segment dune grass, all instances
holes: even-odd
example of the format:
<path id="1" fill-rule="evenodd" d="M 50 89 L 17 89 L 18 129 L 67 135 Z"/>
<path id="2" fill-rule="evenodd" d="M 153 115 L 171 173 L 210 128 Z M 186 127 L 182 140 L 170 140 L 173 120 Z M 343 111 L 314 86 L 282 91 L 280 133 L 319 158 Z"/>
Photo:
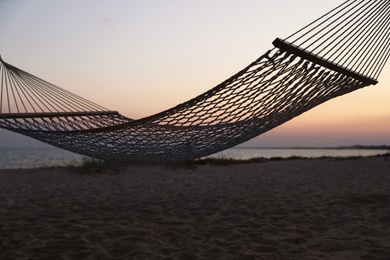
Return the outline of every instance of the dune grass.
<path id="1" fill-rule="evenodd" d="M 261 157 L 249 159 L 236 159 L 219 157 L 217 158 L 205 158 L 175 163 L 159 164 L 151 164 L 154 165 L 158 165 L 163 166 L 169 169 L 195 169 L 201 165 L 224 166 L 243 164 L 252 163 L 262 163 L 275 161 L 292 160 L 301 160 L 323 159 L 346 160 L 352 160 L 364 158 L 369 158 L 367 157 L 354 156 L 346 157 L 327 157 L 327 156 L 316 158 L 312 158 L 296 156 L 292 156 L 288 157 L 277 157 L 267 158 Z M 85 174 L 108 173 L 113 173 L 122 171 L 126 169 L 129 164 L 121 162 L 113 162 L 100 160 L 89 158 L 85 158 L 81 164 L 77 166 L 72 165 L 67 167 L 69 169 L 74 172 Z M 369 156 L 372 157 L 390 157 L 390 153 L 386 153 L 381 155 Z M 142 164 L 145 165 L 150 165 L 148 164 Z"/>
<path id="2" fill-rule="evenodd" d="M 128 166 L 125 164 L 111 161 L 107 161 L 99 160 L 91 158 L 84 158 L 81 164 L 77 166 L 72 165 L 67 167 L 69 169 L 74 172 L 85 174 L 107 173 L 113 173 L 118 172 L 123 170 Z"/>

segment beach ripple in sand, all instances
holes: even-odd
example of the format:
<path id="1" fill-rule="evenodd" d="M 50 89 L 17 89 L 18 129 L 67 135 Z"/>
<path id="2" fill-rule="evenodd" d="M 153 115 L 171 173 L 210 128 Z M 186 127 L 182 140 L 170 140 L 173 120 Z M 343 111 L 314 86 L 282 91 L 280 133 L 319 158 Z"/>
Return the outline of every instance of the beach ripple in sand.
<path id="1" fill-rule="evenodd" d="M 0 212 L 1 242 L 0 246 L 2 259 L 215 259 L 387 259 L 390 254 L 390 163 L 387 157 L 347 160 L 324 159 L 296 160 L 223 166 L 205 166 L 168 168 L 161 166 L 131 166 L 123 172 L 102 174 L 79 174 L 64 168 L 53 169 L 0 171 Z"/>

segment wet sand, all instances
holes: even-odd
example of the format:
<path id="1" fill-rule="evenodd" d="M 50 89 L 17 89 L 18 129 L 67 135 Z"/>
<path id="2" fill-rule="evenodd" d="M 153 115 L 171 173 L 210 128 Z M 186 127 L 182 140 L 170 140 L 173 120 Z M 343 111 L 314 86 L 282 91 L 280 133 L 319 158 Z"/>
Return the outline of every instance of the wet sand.
<path id="1" fill-rule="evenodd" d="M 223 259 L 390 259 L 390 156 L 354 159 L 309 159 L 287 160 L 232 165 L 162 166 L 131 166 L 119 172 L 109 173 L 82 173 L 66 168 L 15 170 L 0 170 L 0 259 Z"/>

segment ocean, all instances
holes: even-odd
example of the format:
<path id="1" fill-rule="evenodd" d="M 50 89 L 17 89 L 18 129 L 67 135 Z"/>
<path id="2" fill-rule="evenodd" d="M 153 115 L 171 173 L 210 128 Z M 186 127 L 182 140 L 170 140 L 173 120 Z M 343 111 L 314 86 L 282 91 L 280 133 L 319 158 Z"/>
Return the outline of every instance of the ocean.
<path id="1" fill-rule="evenodd" d="M 356 156 L 363 157 L 379 155 L 389 153 L 390 150 L 382 149 L 360 149 L 312 148 L 233 148 L 208 156 L 208 158 L 227 159 L 236 159 L 243 160 L 257 158 L 273 158 L 277 157 L 281 158 L 296 157 L 314 158 L 325 157 L 349 157 Z M 69 166 L 76 166 L 82 164 L 88 157 L 69 152 L 58 148 L 0 148 L 0 169 L 10 169 L 33 168 L 46 167 Z"/>

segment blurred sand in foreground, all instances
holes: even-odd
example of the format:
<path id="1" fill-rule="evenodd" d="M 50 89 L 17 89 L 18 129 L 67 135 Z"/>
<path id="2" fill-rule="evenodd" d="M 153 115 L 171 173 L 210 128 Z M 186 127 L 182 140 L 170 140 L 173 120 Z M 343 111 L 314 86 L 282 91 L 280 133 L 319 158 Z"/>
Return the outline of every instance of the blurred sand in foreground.
<path id="1" fill-rule="evenodd" d="M 109 173 L 80 173 L 68 168 L 17 170 L 0 170 L 0 259 L 223 259 L 390 259 L 390 157 L 380 157 L 353 159 L 301 159 L 227 165 L 165 166 L 131 166 L 119 172 Z"/>

